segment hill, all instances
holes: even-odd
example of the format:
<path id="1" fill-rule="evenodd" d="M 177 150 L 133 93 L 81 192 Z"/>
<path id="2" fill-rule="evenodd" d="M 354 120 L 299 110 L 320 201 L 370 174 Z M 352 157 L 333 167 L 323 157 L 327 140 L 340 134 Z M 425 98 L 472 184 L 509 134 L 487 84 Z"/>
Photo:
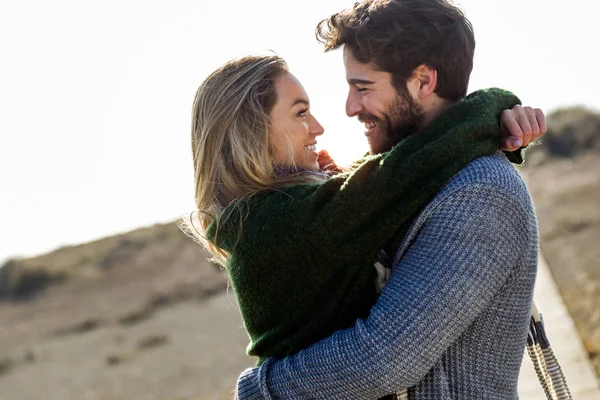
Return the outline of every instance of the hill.
<path id="1" fill-rule="evenodd" d="M 571 159 L 572 160 L 585 154 L 600 154 L 600 113 L 582 106 L 572 106 L 558 109 L 547 116 L 548 131 L 537 146 L 532 146 L 527 152 L 527 167 L 552 164 L 558 161 Z"/>
<path id="2" fill-rule="evenodd" d="M 222 270 L 208 261 L 208 254 L 179 230 L 175 223 L 143 228 L 127 233 L 76 246 L 62 248 L 38 257 L 9 261 L 0 270 L 0 398 L 13 400 L 86 398 L 114 400 L 128 398 L 155 400 L 231 398 L 230 389 L 238 373 L 255 362 L 243 354 L 247 342 L 233 295 L 226 294 L 227 282 Z"/>
<path id="3" fill-rule="evenodd" d="M 0 269 L 0 301 L 9 301 L 13 302 L 33 300 L 45 291 L 59 284 L 69 284 L 85 287 L 101 282 L 116 281 L 157 282 L 151 286 L 158 291 L 169 291 L 182 284 L 196 285 L 199 291 L 211 292 L 225 288 L 223 275 L 218 268 L 207 261 L 208 255 L 201 247 L 187 238 L 173 222 L 142 228 L 126 233 L 75 246 L 63 247 L 47 254 L 32 258 L 8 260 Z"/>

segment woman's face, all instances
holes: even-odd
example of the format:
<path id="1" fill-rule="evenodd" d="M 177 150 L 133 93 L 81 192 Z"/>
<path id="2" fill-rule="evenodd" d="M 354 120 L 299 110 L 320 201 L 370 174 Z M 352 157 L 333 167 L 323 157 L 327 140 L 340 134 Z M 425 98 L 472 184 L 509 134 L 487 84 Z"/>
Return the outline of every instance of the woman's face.
<path id="1" fill-rule="evenodd" d="M 285 73 L 276 79 L 275 86 L 277 97 L 277 101 L 271 113 L 271 127 L 269 138 L 274 163 L 278 165 L 294 165 L 300 168 L 318 170 L 316 146 L 317 142 L 316 138 L 324 133 L 324 129 L 310 112 L 310 105 L 308 97 L 300 82 L 290 73 Z"/>

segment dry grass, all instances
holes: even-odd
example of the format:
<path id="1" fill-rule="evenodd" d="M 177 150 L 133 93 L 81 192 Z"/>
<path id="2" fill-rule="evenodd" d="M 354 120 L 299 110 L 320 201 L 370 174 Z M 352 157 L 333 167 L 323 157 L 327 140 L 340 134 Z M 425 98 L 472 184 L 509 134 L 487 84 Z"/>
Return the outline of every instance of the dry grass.
<path id="1" fill-rule="evenodd" d="M 31 298 L 54 284 L 75 278 L 96 278 L 101 277 L 110 270 L 120 268 L 131 268 L 142 255 L 165 255 L 182 246 L 191 245 L 190 241 L 183 235 L 174 223 L 168 223 L 142 228 L 126 233 L 75 246 L 63 247 L 47 254 L 31 258 L 8 260 L 0 270 L 0 298 L 16 300 Z"/>

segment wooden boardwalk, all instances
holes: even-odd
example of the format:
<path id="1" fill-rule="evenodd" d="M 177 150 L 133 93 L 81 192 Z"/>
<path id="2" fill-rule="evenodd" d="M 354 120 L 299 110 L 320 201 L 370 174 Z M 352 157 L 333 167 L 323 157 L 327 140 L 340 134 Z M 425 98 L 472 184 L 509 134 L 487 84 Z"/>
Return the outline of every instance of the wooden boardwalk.
<path id="1" fill-rule="evenodd" d="M 534 297 L 537 305 L 543 317 L 549 341 L 562 368 L 574 400 L 600 400 L 600 382 L 589 360 L 573 321 L 568 313 L 547 265 L 544 259 L 540 255 L 540 261 Z M 533 369 L 529 356 L 525 353 L 519 383 L 519 392 L 520 400 L 545 400 L 545 396 Z"/>

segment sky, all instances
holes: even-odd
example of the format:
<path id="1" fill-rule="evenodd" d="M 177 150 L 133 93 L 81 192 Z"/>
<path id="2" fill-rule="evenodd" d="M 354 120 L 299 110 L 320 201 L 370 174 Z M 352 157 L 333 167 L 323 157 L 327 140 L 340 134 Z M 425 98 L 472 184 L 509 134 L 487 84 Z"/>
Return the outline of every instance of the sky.
<path id="1" fill-rule="evenodd" d="M 345 116 L 344 105 L 347 88 L 340 51 L 325 54 L 313 36 L 316 22 L 354 3 L 350 0 L 306 0 L 299 2 L 274 0 L 230 1 L 187 0 L 159 1 L 107 0 L 100 2 L 63 0 L 0 2 L 0 266 L 6 258 L 30 256 L 160 222 L 169 222 L 193 210 L 193 170 L 190 145 L 191 109 L 195 91 L 206 76 L 226 61 L 241 55 L 273 51 L 284 57 L 309 94 L 313 113 L 326 129 L 317 146 L 328 150 L 342 164 L 352 161 L 367 150 L 362 124 Z M 595 42 L 600 36 L 600 4 L 587 0 L 558 1 L 554 0 L 457 0 L 474 26 L 477 45 L 470 90 L 493 86 L 509 89 L 518 95 L 524 103 L 550 112 L 558 107 L 580 104 L 600 110 L 600 56 Z"/>

